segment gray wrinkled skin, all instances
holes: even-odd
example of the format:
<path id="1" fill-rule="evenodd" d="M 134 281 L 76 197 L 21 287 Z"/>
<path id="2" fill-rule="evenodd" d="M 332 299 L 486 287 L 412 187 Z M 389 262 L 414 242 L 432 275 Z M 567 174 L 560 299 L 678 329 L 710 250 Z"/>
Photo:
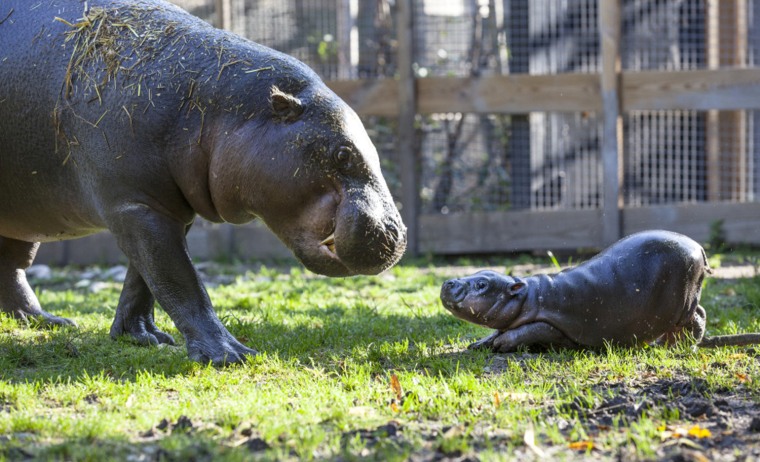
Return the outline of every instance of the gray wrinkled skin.
<path id="1" fill-rule="evenodd" d="M 185 338 L 190 358 L 222 365 L 241 361 L 256 352 L 237 341 L 219 321 L 187 252 L 185 235 L 197 214 L 213 222 L 243 223 L 260 217 L 311 271 L 331 276 L 378 273 L 398 262 L 406 246 L 406 231 L 382 175 L 377 154 L 358 116 L 306 66 L 295 59 L 210 26 L 162 0 L 44 0 L 2 0 L 0 8 L 0 84 L 0 309 L 19 318 L 35 318 L 50 324 L 72 324 L 42 310 L 23 272 L 33 261 L 40 242 L 71 239 L 110 229 L 130 263 L 110 335 L 125 335 L 142 344 L 174 343 L 172 337 L 158 330 L 153 319 L 153 305 L 157 300 Z"/>
<path id="2" fill-rule="evenodd" d="M 554 274 L 518 278 L 484 270 L 468 277 L 446 281 L 442 286 L 441 299 L 444 307 L 461 319 L 496 329 L 495 333 L 473 344 L 472 348 L 489 348 L 499 352 L 513 351 L 522 345 L 548 347 L 553 346 L 575 348 L 600 347 L 607 343 L 630 346 L 656 341 L 667 343 L 690 337 L 699 342 L 704 338 L 706 316 L 704 309 L 699 305 L 702 283 L 709 270 L 704 251 L 700 245 L 686 236 L 666 231 L 646 231 L 624 238 L 583 264 Z"/>

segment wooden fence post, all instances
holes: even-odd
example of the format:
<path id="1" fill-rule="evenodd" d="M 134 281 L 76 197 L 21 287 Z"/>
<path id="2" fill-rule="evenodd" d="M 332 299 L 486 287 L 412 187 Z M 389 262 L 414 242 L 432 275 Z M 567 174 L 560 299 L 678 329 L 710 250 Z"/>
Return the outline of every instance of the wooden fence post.
<path id="1" fill-rule="evenodd" d="M 231 0 L 215 0 L 215 5 L 216 21 L 215 27 L 226 30 L 231 30 L 232 23 L 231 10 Z"/>
<path id="2" fill-rule="evenodd" d="M 407 254 L 413 256 L 417 255 L 418 249 L 418 226 L 420 210 L 419 181 L 419 167 L 418 154 L 415 149 L 415 118 L 417 107 L 417 101 L 415 77 L 413 66 L 414 58 L 414 36 L 413 32 L 414 0 L 399 0 L 397 4 L 398 8 L 398 67 L 399 71 L 398 92 L 399 102 L 397 147 L 400 158 L 400 177 L 402 185 L 402 217 L 407 228 Z"/>
<path id="3" fill-rule="evenodd" d="M 601 45 L 601 87 L 603 124 L 601 150 L 603 170 L 602 237 L 604 245 L 609 245 L 621 237 L 622 225 L 621 221 L 622 197 L 621 191 L 622 141 L 621 94 L 620 89 L 621 84 L 620 42 L 622 22 L 621 13 L 621 0 L 599 0 L 599 26 Z"/>
<path id="4" fill-rule="evenodd" d="M 712 201 L 728 200 L 737 202 L 746 200 L 751 187 L 747 180 L 750 167 L 747 158 L 747 145 L 746 112 L 742 110 L 734 111 L 709 110 L 707 116 L 707 200 Z M 748 39 L 747 0 L 707 0 L 707 22 L 706 33 L 708 69 L 718 69 L 726 67 L 744 67 L 747 61 Z"/>

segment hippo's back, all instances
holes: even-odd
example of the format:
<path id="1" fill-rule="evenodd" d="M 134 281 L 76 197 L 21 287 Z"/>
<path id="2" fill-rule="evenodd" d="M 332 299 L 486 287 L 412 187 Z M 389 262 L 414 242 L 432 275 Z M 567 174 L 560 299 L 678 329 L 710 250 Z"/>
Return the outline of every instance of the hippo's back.
<path id="1" fill-rule="evenodd" d="M 553 277 L 553 300 L 559 302 L 549 310 L 558 320 L 555 324 L 578 343 L 590 346 L 602 346 L 606 341 L 626 345 L 652 341 L 691 318 L 699 302 L 702 281 L 709 270 L 703 248 L 696 242 L 684 235 L 667 231 L 656 230 L 637 233 L 622 239 L 580 266 L 561 272 Z"/>

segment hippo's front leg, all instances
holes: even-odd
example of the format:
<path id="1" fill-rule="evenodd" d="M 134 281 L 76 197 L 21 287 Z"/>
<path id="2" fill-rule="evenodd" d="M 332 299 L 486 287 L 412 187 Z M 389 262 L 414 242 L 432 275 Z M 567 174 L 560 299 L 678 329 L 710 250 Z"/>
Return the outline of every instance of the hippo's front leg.
<path id="1" fill-rule="evenodd" d="M 485 337 L 477 341 L 470 344 L 467 348 L 475 350 L 480 349 L 493 349 L 493 343 L 494 339 L 501 335 L 503 333 L 497 330 Z"/>
<path id="2" fill-rule="evenodd" d="M 143 204 L 135 204 L 120 209 L 116 215 L 111 216 L 109 226 L 115 235 L 120 246 L 130 260 L 130 265 L 138 271 L 141 278 L 185 338 L 189 358 L 202 363 L 211 362 L 216 366 L 245 361 L 246 355 L 255 355 L 256 351 L 246 347 L 236 340 L 221 323 L 213 310 L 210 300 L 194 267 L 187 251 L 185 237 L 185 225 L 154 210 Z M 133 284 L 124 286 L 128 289 L 138 289 L 135 293 L 126 295 L 127 300 L 134 295 L 144 297 L 132 306 L 136 307 L 135 314 L 145 319 L 147 304 L 138 281 L 132 280 Z"/>
<path id="3" fill-rule="evenodd" d="M 493 339 L 491 347 L 494 352 L 504 353 L 516 351 L 521 346 L 561 347 L 570 348 L 578 348 L 579 345 L 553 326 L 544 322 L 535 322 L 523 325 L 517 328 L 502 332 Z"/>
<path id="4" fill-rule="evenodd" d="M 142 345 L 148 345 L 167 344 L 174 345 L 174 339 L 169 335 L 159 330 L 156 326 L 154 320 L 154 305 L 155 299 L 134 265 L 130 263 L 125 280 L 110 333 L 111 337 L 115 339 L 121 336 L 128 336 L 135 342 Z"/>

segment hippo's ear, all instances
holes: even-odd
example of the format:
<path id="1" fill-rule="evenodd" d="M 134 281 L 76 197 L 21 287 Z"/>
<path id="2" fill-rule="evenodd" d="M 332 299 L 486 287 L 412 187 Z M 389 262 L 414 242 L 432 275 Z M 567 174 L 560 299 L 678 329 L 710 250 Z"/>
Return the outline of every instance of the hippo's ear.
<path id="1" fill-rule="evenodd" d="M 526 286 L 525 282 L 520 281 L 516 281 L 514 282 L 509 284 L 507 288 L 507 290 L 510 296 L 515 296 L 521 293 L 525 290 Z"/>
<path id="2" fill-rule="evenodd" d="M 297 120 L 303 112 L 304 108 L 300 100 L 296 97 L 290 94 L 283 92 L 277 87 L 273 86 L 271 90 L 270 100 L 270 104 L 274 120 L 285 122 L 293 122 Z"/>

